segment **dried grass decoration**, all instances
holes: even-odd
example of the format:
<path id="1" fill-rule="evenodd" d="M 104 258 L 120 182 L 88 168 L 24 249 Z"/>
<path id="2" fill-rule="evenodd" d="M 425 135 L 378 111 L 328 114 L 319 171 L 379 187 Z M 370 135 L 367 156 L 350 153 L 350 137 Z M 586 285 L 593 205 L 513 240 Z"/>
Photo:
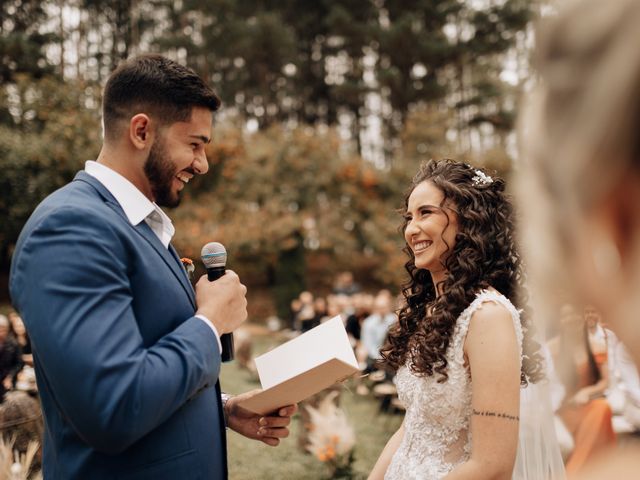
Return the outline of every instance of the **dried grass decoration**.
<path id="1" fill-rule="evenodd" d="M 41 451 L 39 447 L 42 439 L 43 431 L 43 424 L 41 410 L 38 400 L 23 392 L 17 391 L 12 391 L 7 393 L 4 400 L 0 405 L 0 429 L 1 433 L 0 448 L 0 480 L 34 480 L 43 478 L 39 472 L 41 467 Z"/>
<path id="2" fill-rule="evenodd" d="M 30 442 L 25 453 L 21 453 L 15 449 L 12 441 L 7 442 L 3 439 L 0 439 L 0 480 L 42 480 L 42 476 L 41 472 L 34 469 L 34 465 L 37 461 L 39 446 L 37 442 Z"/>
<path id="3" fill-rule="evenodd" d="M 339 392 L 331 392 L 320 402 L 317 408 L 310 406 L 305 407 L 310 416 L 310 429 L 307 450 L 327 466 L 329 470 L 329 478 L 336 479 L 352 479 L 354 474 L 352 469 L 354 458 L 355 435 L 353 427 L 349 423 L 345 413 L 334 402 Z"/>

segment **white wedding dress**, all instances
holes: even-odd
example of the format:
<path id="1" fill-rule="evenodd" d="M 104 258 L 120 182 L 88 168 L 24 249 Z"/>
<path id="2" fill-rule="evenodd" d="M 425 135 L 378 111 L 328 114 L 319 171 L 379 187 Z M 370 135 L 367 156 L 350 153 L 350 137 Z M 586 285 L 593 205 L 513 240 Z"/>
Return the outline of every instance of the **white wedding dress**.
<path id="1" fill-rule="evenodd" d="M 405 406 L 404 436 L 387 469 L 384 480 L 434 480 L 443 478 L 458 465 L 468 460 L 471 454 L 472 440 L 469 427 L 472 409 L 471 381 L 469 369 L 465 365 L 463 347 L 472 314 L 486 302 L 495 302 L 507 308 L 511 314 L 520 350 L 523 336 L 518 311 L 507 298 L 494 291 L 484 290 L 477 295 L 475 299 L 458 317 L 451 341 L 446 353 L 448 380 L 439 384 L 435 376 L 423 377 L 414 375 L 407 366 L 400 367 L 395 378 L 399 398 Z M 564 470 L 552 423 L 553 416 L 543 385 L 531 385 L 521 390 L 521 406 L 519 446 L 513 478 L 520 480 L 542 480 L 563 478 Z"/>

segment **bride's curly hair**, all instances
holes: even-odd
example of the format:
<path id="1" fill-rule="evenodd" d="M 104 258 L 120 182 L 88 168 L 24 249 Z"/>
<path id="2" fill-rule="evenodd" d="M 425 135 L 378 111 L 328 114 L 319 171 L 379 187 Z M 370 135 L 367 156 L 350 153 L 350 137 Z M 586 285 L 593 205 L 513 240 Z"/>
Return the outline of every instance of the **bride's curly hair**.
<path id="1" fill-rule="evenodd" d="M 410 256 L 405 266 L 410 278 L 403 288 L 405 302 L 399 313 L 399 322 L 390 329 L 387 341 L 381 352 L 385 362 L 395 370 L 407 362 L 414 373 L 425 376 L 439 375 L 438 382 L 444 382 L 448 378 L 446 353 L 458 317 L 469 305 L 480 290 L 492 287 L 508 298 L 521 312 L 520 316 L 524 338 L 521 383 L 536 382 L 544 376 L 539 344 L 532 338 L 534 332 L 527 305 L 527 294 L 523 286 L 524 276 L 522 264 L 516 245 L 514 212 L 510 199 L 506 193 L 504 180 L 494 176 L 490 178 L 485 173 L 466 164 L 446 159 L 424 163 L 415 177 L 405 199 L 405 212 L 408 207 L 409 196 L 415 187 L 425 181 L 431 182 L 445 194 L 441 206 L 456 211 L 459 232 L 456 234 L 454 246 L 444 262 L 447 273 L 446 277 L 438 286 L 434 285 L 430 271 L 416 268 L 414 254 L 407 244 L 403 250 Z M 401 228 L 403 235 L 408 223 L 406 219 Z M 443 293 L 436 297 L 436 287 Z"/>

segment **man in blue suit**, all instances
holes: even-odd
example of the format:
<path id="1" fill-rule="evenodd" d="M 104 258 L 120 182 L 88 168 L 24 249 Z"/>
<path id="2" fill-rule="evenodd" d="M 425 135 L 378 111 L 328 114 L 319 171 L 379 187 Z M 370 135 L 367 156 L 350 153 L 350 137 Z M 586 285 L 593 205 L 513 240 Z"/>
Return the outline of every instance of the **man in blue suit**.
<path id="1" fill-rule="evenodd" d="M 33 213 L 21 233 L 12 259 L 10 289 L 13 302 L 22 314 L 32 342 L 38 384 L 45 420 L 43 467 L 45 479 L 222 479 L 227 477 L 225 425 L 249 437 L 275 446 L 288 432 L 288 424 L 296 406 L 285 407 L 273 416 L 258 417 L 236 405 L 252 392 L 222 401 L 218 380 L 221 359 L 220 334 L 231 332 L 246 319 L 246 288 L 231 270 L 214 283 L 202 277 L 193 289 L 170 241 L 175 230 L 160 206 L 178 206 L 181 192 L 190 179 L 209 170 L 204 148 L 211 138 L 212 114 L 220 105 L 215 93 L 192 71 L 159 55 L 146 55 L 123 62 L 108 79 L 103 98 L 104 143 L 96 162 L 88 161 L 72 182 L 46 198 Z"/>

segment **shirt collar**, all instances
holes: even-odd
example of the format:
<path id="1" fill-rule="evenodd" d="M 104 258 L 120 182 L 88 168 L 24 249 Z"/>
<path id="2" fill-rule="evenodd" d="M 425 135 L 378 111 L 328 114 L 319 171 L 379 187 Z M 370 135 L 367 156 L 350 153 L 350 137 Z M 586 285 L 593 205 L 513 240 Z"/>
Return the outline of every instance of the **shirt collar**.
<path id="1" fill-rule="evenodd" d="M 110 168 L 95 161 L 88 160 L 85 164 L 85 169 L 86 173 L 92 176 L 102 183 L 107 190 L 112 194 L 123 210 L 131 224 L 135 226 L 140 223 L 155 210 L 159 213 L 163 220 L 167 221 L 171 224 L 169 217 L 162 211 L 158 205 L 151 201 L 136 187 L 126 178 Z"/>

